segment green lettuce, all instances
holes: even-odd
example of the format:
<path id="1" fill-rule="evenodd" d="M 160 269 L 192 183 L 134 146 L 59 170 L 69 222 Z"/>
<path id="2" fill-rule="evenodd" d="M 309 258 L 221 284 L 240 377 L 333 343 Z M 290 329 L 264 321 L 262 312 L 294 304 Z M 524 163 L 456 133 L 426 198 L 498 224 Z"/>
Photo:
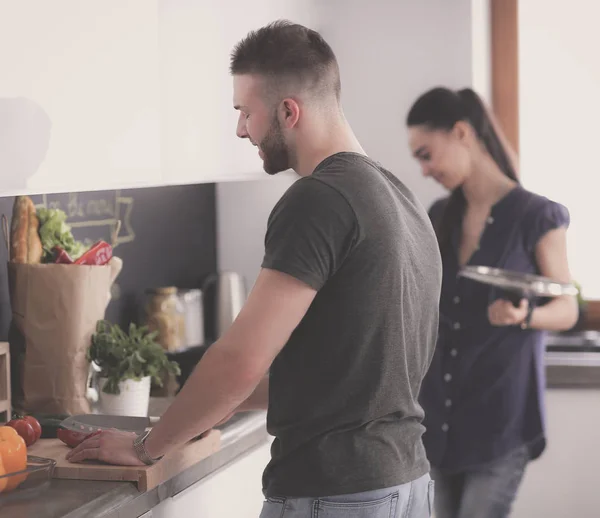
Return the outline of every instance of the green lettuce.
<path id="1" fill-rule="evenodd" d="M 78 258 L 87 250 L 83 243 L 74 239 L 71 228 L 66 222 L 67 217 L 65 212 L 59 209 L 38 208 L 37 214 L 40 224 L 39 233 L 44 253 L 42 262 L 54 262 L 53 247 L 58 246 L 65 250 L 74 261 Z"/>

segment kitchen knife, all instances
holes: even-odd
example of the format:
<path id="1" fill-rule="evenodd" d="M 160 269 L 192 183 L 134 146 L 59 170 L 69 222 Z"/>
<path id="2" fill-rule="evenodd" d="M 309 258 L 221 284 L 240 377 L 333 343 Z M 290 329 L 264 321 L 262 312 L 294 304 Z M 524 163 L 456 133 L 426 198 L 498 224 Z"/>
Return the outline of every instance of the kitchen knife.
<path id="1" fill-rule="evenodd" d="M 61 422 L 60 426 L 65 429 L 82 433 L 91 433 L 98 430 L 115 429 L 139 433 L 144 432 L 147 428 L 151 427 L 158 422 L 159 417 L 143 417 L 97 414 L 82 414 L 68 417 Z"/>

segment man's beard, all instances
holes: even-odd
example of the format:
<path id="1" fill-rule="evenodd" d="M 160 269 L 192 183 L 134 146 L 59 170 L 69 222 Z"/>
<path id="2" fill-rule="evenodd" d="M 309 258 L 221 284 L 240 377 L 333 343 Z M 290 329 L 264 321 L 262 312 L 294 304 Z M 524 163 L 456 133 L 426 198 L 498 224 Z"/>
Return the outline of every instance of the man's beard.
<path id="1" fill-rule="evenodd" d="M 259 147 L 263 155 L 263 167 L 266 173 L 270 175 L 274 175 L 280 172 L 287 170 L 291 167 L 290 154 L 289 150 L 286 146 L 280 124 L 276 116 L 267 134 L 260 143 Z"/>

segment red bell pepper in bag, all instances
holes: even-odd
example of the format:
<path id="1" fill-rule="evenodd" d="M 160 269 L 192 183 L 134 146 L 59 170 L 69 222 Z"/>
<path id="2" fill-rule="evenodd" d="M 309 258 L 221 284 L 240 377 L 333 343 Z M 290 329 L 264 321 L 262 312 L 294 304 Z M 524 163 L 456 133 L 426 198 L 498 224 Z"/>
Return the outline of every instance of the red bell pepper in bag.
<path id="1" fill-rule="evenodd" d="M 109 262 L 112 257 L 112 246 L 104 241 L 101 240 L 96 243 L 78 259 L 76 260 L 74 264 L 83 265 L 104 265 Z"/>
<path id="2" fill-rule="evenodd" d="M 54 255 L 54 264 L 73 264 L 73 261 L 67 252 L 59 246 L 55 246 L 53 249 Z"/>

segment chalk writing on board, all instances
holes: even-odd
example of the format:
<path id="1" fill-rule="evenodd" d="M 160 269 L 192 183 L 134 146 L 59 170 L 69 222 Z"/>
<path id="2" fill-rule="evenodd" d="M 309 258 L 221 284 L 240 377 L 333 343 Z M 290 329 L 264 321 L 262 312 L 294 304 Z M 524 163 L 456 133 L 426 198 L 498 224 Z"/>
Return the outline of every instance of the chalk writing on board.
<path id="1" fill-rule="evenodd" d="M 133 197 L 121 196 L 121 190 L 98 193 L 85 193 L 85 196 L 77 193 L 55 194 L 43 194 L 35 207 L 57 208 L 66 212 L 68 224 L 74 229 L 86 229 L 106 227 L 107 237 L 112 235 L 117 228 L 118 222 L 121 221 L 119 232 L 115 240 L 115 246 L 134 241 L 135 233 L 131 224 L 131 218 L 134 202 Z"/>

